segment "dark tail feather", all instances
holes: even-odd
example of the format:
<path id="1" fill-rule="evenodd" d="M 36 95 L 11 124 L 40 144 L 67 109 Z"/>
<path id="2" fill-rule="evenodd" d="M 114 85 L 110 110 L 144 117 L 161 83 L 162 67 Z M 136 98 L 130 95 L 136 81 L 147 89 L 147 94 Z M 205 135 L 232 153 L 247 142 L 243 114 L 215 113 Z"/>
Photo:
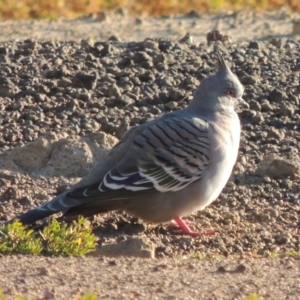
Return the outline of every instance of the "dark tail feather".
<path id="1" fill-rule="evenodd" d="M 130 198 L 132 198 L 132 192 L 130 191 L 122 191 L 122 194 L 118 193 L 115 193 L 115 191 L 103 193 L 96 197 L 84 197 L 80 198 L 72 197 L 72 195 L 68 190 L 64 193 L 59 195 L 50 201 L 44 204 L 25 213 L 20 215 L 4 224 L 12 223 L 15 219 L 19 219 L 23 224 L 30 224 L 47 217 L 53 214 L 60 212 L 64 212 L 65 217 L 68 219 L 74 219 L 80 215 L 86 217 L 88 217 L 97 214 L 115 210 L 125 210 Z M 125 192 L 129 193 L 127 194 L 125 196 Z"/>
<path id="2" fill-rule="evenodd" d="M 63 211 L 67 220 L 72 220 L 76 219 L 80 215 L 86 217 L 88 217 L 96 214 L 103 213 L 114 210 L 122 210 L 124 209 L 129 199 L 116 199 L 104 200 L 100 201 L 96 199 L 90 200 L 90 202 L 82 204 L 75 206 L 75 202 L 73 207 L 68 207 L 64 205 L 64 195 L 59 195 L 51 201 L 39 207 L 33 209 L 25 213 L 20 215 L 9 221 L 3 224 L 13 223 L 12 222 L 17 219 L 20 220 L 23 224 L 28 225 L 45 218 L 56 213 Z"/>
<path id="3" fill-rule="evenodd" d="M 16 217 L 4 223 L 5 225 L 11 223 L 17 219 L 21 221 L 22 224 L 28 225 L 34 223 L 39 220 L 43 219 L 53 214 L 66 210 L 67 208 L 61 204 L 61 201 L 64 197 L 65 193 L 56 197 L 50 201 L 42 205 Z"/>
<path id="4" fill-rule="evenodd" d="M 40 210 L 39 208 L 35 208 L 23 214 L 18 216 L 10 221 L 7 221 L 10 223 L 17 219 L 21 221 L 21 223 L 25 224 L 26 225 L 31 224 L 37 221 L 45 218 L 51 215 L 56 213 L 56 211 L 48 210 Z"/>

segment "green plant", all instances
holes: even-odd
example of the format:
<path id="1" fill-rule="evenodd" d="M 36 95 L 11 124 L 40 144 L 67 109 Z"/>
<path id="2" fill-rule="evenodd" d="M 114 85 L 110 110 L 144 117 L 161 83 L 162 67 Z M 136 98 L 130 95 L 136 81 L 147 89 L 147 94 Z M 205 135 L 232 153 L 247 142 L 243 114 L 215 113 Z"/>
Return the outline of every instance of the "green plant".
<path id="1" fill-rule="evenodd" d="M 97 296 L 95 294 L 89 293 L 84 295 L 83 295 L 81 299 L 82 300 L 97 300 Z"/>
<path id="2" fill-rule="evenodd" d="M 17 253 L 26 254 L 30 253 L 33 254 L 39 254 L 43 251 L 42 243 L 40 239 L 36 237 L 36 233 L 32 229 L 28 229 L 24 226 L 19 221 L 15 221 L 15 222 L 4 227 L 0 229 L 0 253 L 9 254 Z"/>
<path id="3" fill-rule="evenodd" d="M 286 256 L 293 257 L 300 257 L 300 251 L 290 250 L 283 252 L 267 251 L 264 252 L 264 257 L 271 258 L 275 258 L 288 257 Z"/>
<path id="4" fill-rule="evenodd" d="M 263 300 L 263 298 L 262 298 L 258 295 L 256 293 L 252 293 L 248 296 L 247 300 Z"/>
<path id="5" fill-rule="evenodd" d="M 44 250 L 47 254 L 54 255 L 58 255 L 62 254 L 68 256 L 78 255 L 82 256 L 95 249 L 96 236 L 92 232 L 92 228 L 87 225 L 86 221 L 83 217 L 79 217 L 78 222 L 70 226 L 64 223 L 60 224 L 57 220 L 53 220 L 49 226 L 45 227 L 40 234 L 42 237 L 44 246 Z"/>
<path id="6" fill-rule="evenodd" d="M 300 257 L 300 251 L 290 250 L 289 250 L 284 253 L 288 256 L 295 257 Z"/>
<path id="7" fill-rule="evenodd" d="M 96 237 L 92 232 L 92 228 L 88 226 L 86 220 L 81 216 L 76 223 L 69 225 L 64 223 L 60 224 L 57 220 L 53 220 L 41 231 L 36 231 L 27 228 L 20 222 L 18 220 L 11 224 L 0 228 L 0 253 L 9 254 L 19 253 L 24 254 L 34 254 L 57 255 L 73 256 L 77 255 L 82 256 L 94 250 L 96 243 Z"/>
<path id="8" fill-rule="evenodd" d="M 270 251 L 265 251 L 263 255 L 265 256 L 263 257 L 272 258 L 277 258 L 279 257 L 279 253 L 278 252 Z"/>
<path id="9" fill-rule="evenodd" d="M 8 300 L 8 299 L 4 294 L 2 290 L 0 290 L 0 300 Z M 13 299 L 16 300 L 27 300 L 27 298 L 22 296 L 17 296 Z"/>

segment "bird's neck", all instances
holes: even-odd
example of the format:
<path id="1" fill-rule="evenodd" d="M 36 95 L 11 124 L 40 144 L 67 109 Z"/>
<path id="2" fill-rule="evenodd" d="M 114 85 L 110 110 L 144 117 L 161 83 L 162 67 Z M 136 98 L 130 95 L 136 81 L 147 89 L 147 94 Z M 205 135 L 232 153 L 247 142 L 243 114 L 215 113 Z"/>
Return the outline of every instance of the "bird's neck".
<path id="1" fill-rule="evenodd" d="M 191 115 L 200 116 L 205 116 L 212 115 L 216 112 L 215 111 L 208 107 L 204 107 L 196 105 L 192 105 L 190 104 L 185 110 Z"/>
<path id="2" fill-rule="evenodd" d="M 212 120 L 219 117 L 223 115 L 226 116 L 235 116 L 236 114 L 233 108 L 225 106 L 218 105 L 213 107 L 210 105 L 200 105 L 201 103 L 194 102 L 192 101 L 189 105 L 189 106 L 185 108 L 185 113 L 187 113 L 190 115 L 196 116 L 201 118 L 205 120 Z"/>

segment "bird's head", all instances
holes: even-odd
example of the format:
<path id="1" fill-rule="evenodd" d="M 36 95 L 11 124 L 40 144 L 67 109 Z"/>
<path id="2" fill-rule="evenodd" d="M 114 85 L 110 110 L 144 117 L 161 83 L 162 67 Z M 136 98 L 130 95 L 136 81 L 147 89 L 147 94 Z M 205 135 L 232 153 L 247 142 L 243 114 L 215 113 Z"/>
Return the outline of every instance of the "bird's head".
<path id="1" fill-rule="evenodd" d="M 196 107 L 200 109 L 211 110 L 225 109 L 248 108 L 248 104 L 242 99 L 244 89 L 238 78 L 233 74 L 219 51 L 217 49 L 217 71 L 215 74 L 208 77 L 203 80 L 200 85 L 196 90 L 192 101 L 190 105 Z"/>

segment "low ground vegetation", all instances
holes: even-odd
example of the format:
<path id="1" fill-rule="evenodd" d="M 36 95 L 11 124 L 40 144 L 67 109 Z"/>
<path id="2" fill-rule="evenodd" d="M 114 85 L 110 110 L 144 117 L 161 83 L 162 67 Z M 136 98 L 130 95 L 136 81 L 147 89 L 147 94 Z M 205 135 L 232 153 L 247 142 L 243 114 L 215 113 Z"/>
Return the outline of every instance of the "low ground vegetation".
<path id="1" fill-rule="evenodd" d="M 97 237 L 92 233 L 92 229 L 84 218 L 79 218 L 77 222 L 71 225 L 60 223 L 56 220 L 52 220 L 47 226 L 40 230 L 35 230 L 27 228 L 18 221 L 0 228 L 0 253 L 5 254 L 12 254 L 57 255 L 72 256 L 77 255 L 82 256 L 94 250 Z"/>

